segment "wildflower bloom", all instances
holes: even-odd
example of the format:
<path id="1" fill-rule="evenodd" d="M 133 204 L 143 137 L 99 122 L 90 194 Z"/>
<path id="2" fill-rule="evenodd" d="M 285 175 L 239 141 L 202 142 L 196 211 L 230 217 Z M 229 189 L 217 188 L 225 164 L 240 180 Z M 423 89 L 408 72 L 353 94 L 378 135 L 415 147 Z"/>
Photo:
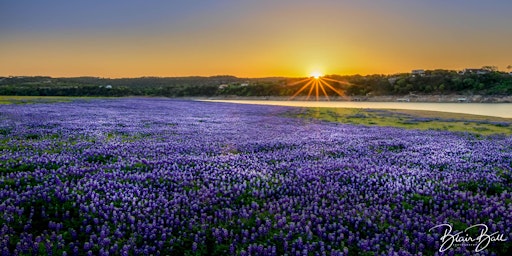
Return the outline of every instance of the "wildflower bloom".
<path id="1" fill-rule="evenodd" d="M 161 99 L 132 99 L 78 101 L 67 103 L 20 105 L 0 105 L 0 249 L 2 254 L 47 254 L 56 252 L 69 255 L 133 255 L 144 254 L 177 255 L 190 253 L 203 254 L 270 255 L 318 253 L 328 255 L 358 254 L 367 251 L 382 254 L 414 254 L 438 251 L 441 233 L 429 231 L 434 225 L 450 222 L 459 230 L 480 222 L 489 226 L 489 233 L 511 234 L 512 213 L 511 206 L 512 138 L 503 136 L 476 137 L 470 134 L 347 125 L 287 117 L 291 113 L 300 113 L 300 109 L 286 107 L 225 104 Z M 507 248 L 504 243 L 495 243 L 480 254 L 502 254 Z M 471 247 L 453 248 L 453 254 L 471 254 Z"/>

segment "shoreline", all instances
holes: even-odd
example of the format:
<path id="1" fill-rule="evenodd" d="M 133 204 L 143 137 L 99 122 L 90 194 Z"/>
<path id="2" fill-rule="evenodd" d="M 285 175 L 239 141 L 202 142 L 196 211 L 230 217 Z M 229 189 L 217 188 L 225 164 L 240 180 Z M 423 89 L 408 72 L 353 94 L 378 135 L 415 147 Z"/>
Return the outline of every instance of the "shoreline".
<path id="1" fill-rule="evenodd" d="M 261 99 L 257 97 L 253 98 L 245 97 L 239 97 L 237 98 L 205 98 L 201 99 L 197 98 L 191 100 L 240 104 L 274 105 L 281 106 L 315 108 L 342 108 L 365 109 L 409 110 L 422 111 L 429 111 L 451 113 L 465 114 L 479 116 L 497 117 L 512 120 L 512 115 L 510 111 L 511 103 L 498 102 L 492 103 L 466 102 L 467 103 L 451 102 L 394 102 L 384 101 L 380 102 L 376 101 L 317 101 L 313 100 L 305 101 L 295 100 L 291 101 L 287 100 L 277 100 L 270 98 Z"/>
<path id="2" fill-rule="evenodd" d="M 474 95 L 469 96 L 463 95 L 418 95 L 410 94 L 412 95 L 400 96 L 391 95 L 377 96 L 348 96 L 340 97 L 340 96 L 325 98 L 327 97 L 320 96 L 318 101 L 323 102 L 403 102 L 430 103 L 512 103 L 512 96 L 500 96 L 492 95 L 494 96 Z M 191 99 L 198 100 L 246 100 L 269 101 L 288 101 L 292 102 L 309 101 L 316 101 L 316 98 L 313 96 L 309 98 L 305 96 L 296 97 L 290 100 L 290 97 L 276 96 L 244 96 L 229 95 L 225 96 L 201 97 L 190 97 Z"/>

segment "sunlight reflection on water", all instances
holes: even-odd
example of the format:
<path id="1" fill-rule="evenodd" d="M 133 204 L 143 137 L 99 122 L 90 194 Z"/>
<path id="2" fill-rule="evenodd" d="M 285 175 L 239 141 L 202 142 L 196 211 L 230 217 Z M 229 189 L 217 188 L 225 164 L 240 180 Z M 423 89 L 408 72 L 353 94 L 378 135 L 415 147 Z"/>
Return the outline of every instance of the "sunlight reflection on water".
<path id="1" fill-rule="evenodd" d="M 478 115 L 491 116 L 507 118 L 512 118 L 512 103 L 428 103 L 406 102 L 363 102 L 341 101 L 283 101 L 261 100 L 206 100 L 213 102 L 222 102 L 244 104 L 275 105 L 284 106 L 307 107 L 349 108 L 389 109 L 425 110 Z"/>

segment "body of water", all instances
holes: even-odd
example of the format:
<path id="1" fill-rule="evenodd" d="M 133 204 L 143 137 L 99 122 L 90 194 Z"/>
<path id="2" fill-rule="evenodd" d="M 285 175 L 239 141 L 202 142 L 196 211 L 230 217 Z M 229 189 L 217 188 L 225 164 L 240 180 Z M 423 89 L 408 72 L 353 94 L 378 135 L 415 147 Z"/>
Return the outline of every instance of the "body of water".
<path id="1" fill-rule="evenodd" d="M 406 102 L 362 102 L 340 101 L 281 101 L 259 100 L 207 100 L 214 102 L 223 102 L 245 104 L 276 105 L 284 106 L 307 107 L 347 108 L 378 109 L 396 109 L 419 110 L 438 111 L 445 112 L 471 114 L 476 115 L 491 116 L 507 118 L 512 118 L 512 103 L 428 103 Z"/>

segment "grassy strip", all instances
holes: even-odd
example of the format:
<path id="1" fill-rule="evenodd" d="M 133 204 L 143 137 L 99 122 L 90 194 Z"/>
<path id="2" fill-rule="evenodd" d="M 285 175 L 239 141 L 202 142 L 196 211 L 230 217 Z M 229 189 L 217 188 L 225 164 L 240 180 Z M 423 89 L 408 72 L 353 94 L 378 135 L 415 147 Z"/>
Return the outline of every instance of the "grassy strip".
<path id="1" fill-rule="evenodd" d="M 47 103 L 70 102 L 71 102 L 78 99 L 91 99 L 95 97 L 80 97 L 58 96 L 0 96 L 0 104 L 24 104 Z"/>
<path id="2" fill-rule="evenodd" d="M 508 118 L 504 118 L 463 114 L 431 111 L 407 110 L 360 109 L 350 108 L 307 108 L 297 116 L 301 118 L 310 118 L 332 122 L 374 126 L 387 126 L 411 129 L 430 130 L 443 130 L 461 132 L 467 132 L 482 135 L 488 135 L 499 134 L 512 135 L 512 119 Z"/>

